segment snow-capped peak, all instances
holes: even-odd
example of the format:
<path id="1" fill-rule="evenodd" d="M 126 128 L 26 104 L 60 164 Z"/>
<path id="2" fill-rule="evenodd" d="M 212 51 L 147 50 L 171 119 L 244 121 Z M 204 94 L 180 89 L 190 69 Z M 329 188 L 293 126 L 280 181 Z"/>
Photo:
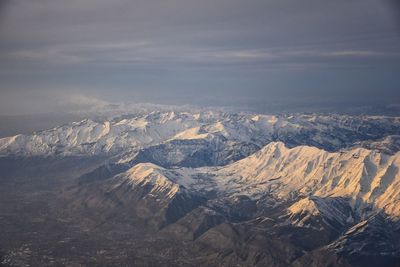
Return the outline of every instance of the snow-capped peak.
<path id="1" fill-rule="evenodd" d="M 386 117 L 358 117 L 330 115 L 274 115 L 226 113 L 218 111 L 154 111 L 152 112 L 140 112 L 130 115 L 125 115 L 100 121 L 96 121 L 88 119 L 35 133 L 4 138 L 0 138 L 0 155 L 5 156 L 14 155 L 25 156 L 84 155 L 113 154 L 163 143 L 171 140 L 206 139 L 212 136 L 221 136 L 227 140 L 242 143 L 251 143 L 261 148 L 271 141 L 282 141 L 291 147 L 299 145 L 311 145 L 331 151 L 338 150 L 342 148 L 356 145 L 368 147 L 372 146 L 391 153 L 396 152 L 398 138 L 387 138 L 378 144 L 372 141 L 395 135 L 400 131 L 400 118 Z M 359 131 L 360 127 L 364 131 Z"/>
<path id="2" fill-rule="evenodd" d="M 151 188 L 150 195 L 156 195 L 162 193 L 169 198 L 173 197 L 178 193 L 180 189 L 180 185 L 172 181 L 178 177 L 162 167 L 161 167 L 151 163 L 141 163 L 133 167 L 121 175 L 120 176 L 125 180 L 129 182 L 127 183 L 133 186 L 139 185 L 142 186 L 150 186 Z"/>

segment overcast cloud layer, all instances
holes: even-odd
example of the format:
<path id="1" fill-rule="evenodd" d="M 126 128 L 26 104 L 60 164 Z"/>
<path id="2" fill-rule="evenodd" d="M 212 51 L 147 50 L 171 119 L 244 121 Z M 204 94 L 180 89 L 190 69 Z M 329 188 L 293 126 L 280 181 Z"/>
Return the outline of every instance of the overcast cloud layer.
<path id="1" fill-rule="evenodd" d="M 376 104 L 391 105 L 400 103 L 400 35 L 398 6 L 395 0 L 341 0 L 331 1 L 309 0 L 131 0 L 1 0 L 0 8 L 0 115 L 9 114 L 40 113 L 58 110 L 60 102 L 94 105 L 108 101 L 124 101 L 178 104 L 255 106 L 277 105 L 310 106 L 337 105 L 342 102 L 346 106 Z"/>

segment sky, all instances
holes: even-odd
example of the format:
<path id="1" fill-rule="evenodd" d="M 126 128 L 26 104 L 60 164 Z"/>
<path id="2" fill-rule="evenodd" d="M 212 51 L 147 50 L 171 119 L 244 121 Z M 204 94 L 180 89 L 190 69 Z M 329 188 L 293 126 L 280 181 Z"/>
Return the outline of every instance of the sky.
<path id="1" fill-rule="evenodd" d="M 102 105 L 111 102 L 143 102 L 180 105 L 187 104 L 212 106 L 265 107 L 352 107 L 367 105 L 400 106 L 400 6 L 397 0 L 338 0 L 332 1 L 308 0 L 102 0 L 0 0 L 0 115 L 28 114 L 58 112 Z"/>

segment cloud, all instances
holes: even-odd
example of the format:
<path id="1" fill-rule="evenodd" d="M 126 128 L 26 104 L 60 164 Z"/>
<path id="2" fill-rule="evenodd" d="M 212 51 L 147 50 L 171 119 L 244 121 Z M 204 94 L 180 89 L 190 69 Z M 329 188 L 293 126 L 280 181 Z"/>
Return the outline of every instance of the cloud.
<path id="1" fill-rule="evenodd" d="M 83 111 L 87 111 L 98 110 L 106 107 L 112 104 L 111 103 L 96 97 L 81 93 L 77 92 L 65 92 L 54 95 L 55 100 L 62 109 L 66 110 Z"/>
<path id="2" fill-rule="evenodd" d="M 322 55 L 331 56 L 341 56 L 339 57 L 347 56 L 354 57 L 352 56 L 361 57 L 380 56 L 388 55 L 386 54 L 388 53 L 372 51 L 360 50 L 342 50 L 344 51 L 339 51 L 327 52 Z"/>
<path id="3" fill-rule="evenodd" d="M 297 66 L 301 65 L 305 67 L 314 67 L 316 60 L 320 64 L 331 65 L 329 58 L 339 57 L 344 58 L 377 58 L 398 57 L 400 53 L 392 52 L 365 50 L 338 50 L 316 49 L 312 50 L 304 49 L 297 50 L 296 47 L 292 47 L 280 49 L 246 49 L 220 48 L 216 49 L 206 48 L 189 45 L 172 46 L 164 43 L 154 43 L 147 41 L 133 41 L 129 42 L 118 42 L 88 43 L 65 45 L 56 45 L 38 49 L 9 51 L 3 55 L 3 59 L 13 60 L 16 62 L 29 62 L 46 63 L 58 65 L 74 65 L 97 64 L 113 66 L 117 64 L 143 66 L 143 65 L 158 67 L 168 64 L 180 65 L 191 64 L 202 64 L 215 65 L 222 64 L 221 67 L 243 63 L 263 63 L 263 65 L 254 65 L 254 67 L 273 65 Z M 347 63 L 344 60 L 341 64 L 346 67 Z M 370 63 L 375 64 L 375 60 Z"/>
<path id="4" fill-rule="evenodd" d="M 1 12 L 0 35 L 0 111 L 20 109 L 44 110 L 39 103 L 43 103 L 49 110 L 56 110 L 56 105 L 41 99 L 51 99 L 60 105 L 59 98 L 65 98 L 66 106 L 102 105 L 101 101 L 90 101 L 91 97 L 121 101 L 127 98 L 149 102 L 155 101 L 182 104 L 204 101 L 237 102 L 244 101 L 251 105 L 253 101 L 265 102 L 280 99 L 305 102 L 313 98 L 317 101 L 327 95 L 338 101 L 347 97 L 357 101 L 360 94 L 369 90 L 372 101 L 378 96 L 389 100 L 399 92 L 398 70 L 400 66 L 400 38 L 387 6 L 375 0 L 341 0 L 325 2 L 318 0 L 305 0 L 300 3 L 289 0 L 153 0 L 111 0 L 41 0 L 33 1 L 17 0 L 8 1 Z M 72 91 L 76 97 L 68 97 Z M 27 95 L 31 102 L 23 100 Z"/>
<path id="5" fill-rule="evenodd" d="M 79 64 L 87 61 L 84 57 L 68 53 L 64 51 L 57 50 L 51 49 L 47 49 L 43 50 L 21 50 L 9 53 L 4 55 L 4 58 L 14 60 L 32 62 L 32 61 L 41 62 L 45 62 L 55 64 Z"/>
<path id="6" fill-rule="evenodd" d="M 60 114 L 61 113 L 88 112 L 92 112 L 104 109 L 110 107 L 112 103 L 96 96 L 95 97 L 96 91 L 91 88 L 78 88 L 64 87 L 60 86 L 55 90 L 51 88 L 40 87 L 36 88 L 30 86 L 28 90 L 13 87 L 12 90 L 5 91 L 1 93 L 0 104 L 0 114 L 15 115 L 33 114 L 54 113 Z"/>

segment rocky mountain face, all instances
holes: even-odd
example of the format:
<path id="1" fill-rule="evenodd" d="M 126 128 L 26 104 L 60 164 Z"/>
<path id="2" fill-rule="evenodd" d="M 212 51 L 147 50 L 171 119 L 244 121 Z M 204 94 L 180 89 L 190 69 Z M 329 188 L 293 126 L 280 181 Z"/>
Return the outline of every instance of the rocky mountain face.
<path id="1" fill-rule="evenodd" d="M 181 112 L 152 112 L 120 117 L 100 122 L 86 120 L 30 135 L 22 135 L 0 139 L 0 154 L 1 180 L 4 201 L 0 208 L 3 212 L 0 222 L 5 230 L 0 247 L 3 265 L 31 262 L 41 265 L 64 264 L 165 266 L 400 266 L 400 153 L 396 144 L 400 128 L 400 118 L 388 117 L 321 115 L 257 115 L 210 112 L 197 113 Z M 14 201 L 21 212 L 14 214 L 9 203 Z M 26 219 L 18 221 L 16 227 L 8 223 L 26 215 Z M 18 233 L 15 227 L 27 229 Z M 48 230 L 42 233 L 38 226 Z"/>

